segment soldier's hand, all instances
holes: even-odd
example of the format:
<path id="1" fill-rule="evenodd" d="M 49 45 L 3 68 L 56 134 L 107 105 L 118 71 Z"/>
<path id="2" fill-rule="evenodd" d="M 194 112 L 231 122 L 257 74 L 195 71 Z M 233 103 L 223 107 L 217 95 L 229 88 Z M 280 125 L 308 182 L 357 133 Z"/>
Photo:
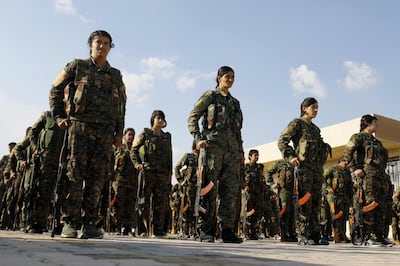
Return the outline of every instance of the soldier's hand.
<path id="1" fill-rule="evenodd" d="M 19 166 L 21 169 L 26 169 L 27 167 L 27 162 L 26 161 L 22 161 Z"/>
<path id="2" fill-rule="evenodd" d="M 140 171 L 144 169 L 144 168 L 142 164 L 138 164 L 134 167 L 139 171 Z"/>
<path id="3" fill-rule="evenodd" d="M 10 180 L 13 179 L 17 178 L 16 177 L 16 172 L 12 170 L 10 170 Z"/>
<path id="4" fill-rule="evenodd" d="M 196 149 L 201 150 L 199 149 L 204 148 L 208 147 L 208 141 L 206 140 L 203 140 L 199 141 L 196 145 Z"/>
<path id="5" fill-rule="evenodd" d="M 58 123 L 59 128 L 63 129 L 64 130 L 68 128 L 71 124 L 71 121 L 68 119 L 66 118 L 64 119 L 59 122 Z"/>
<path id="6" fill-rule="evenodd" d="M 117 149 L 118 148 L 122 146 L 122 136 L 115 136 L 114 139 L 114 145 Z"/>
<path id="7" fill-rule="evenodd" d="M 354 175 L 359 178 L 360 178 L 364 177 L 364 173 L 366 173 L 362 170 L 364 169 L 357 169 L 354 171 Z"/>
<path id="8" fill-rule="evenodd" d="M 300 165 L 300 161 L 298 157 L 296 157 L 292 159 L 291 158 L 290 163 L 294 166 L 299 166 Z"/>

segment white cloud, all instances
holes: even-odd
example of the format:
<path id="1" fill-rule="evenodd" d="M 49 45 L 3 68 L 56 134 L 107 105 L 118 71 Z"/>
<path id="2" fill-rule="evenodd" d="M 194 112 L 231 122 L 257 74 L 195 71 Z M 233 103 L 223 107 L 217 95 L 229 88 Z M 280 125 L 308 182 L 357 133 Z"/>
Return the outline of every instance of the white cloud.
<path id="1" fill-rule="evenodd" d="M 210 80 L 215 74 L 214 72 L 210 73 L 203 73 L 192 71 L 183 71 L 175 80 L 177 89 L 182 92 L 185 92 L 196 87 L 197 83 L 201 80 Z"/>
<path id="2" fill-rule="evenodd" d="M 137 74 L 131 73 L 122 73 L 124 82 L 127 90 L 127 96 L 129 99 L 129 101 L 132 101 L 139 105 L 144 106 L 149 99 L 149 90 L 154 87 L 154 82 L 155 78 L 152 74 L 148 73 Z"/>
<path id="3" fill-rule="evenodd" d="M 358 63 L 350 61 L 344 61 L 343 65 L 347 72 L 346 77 L 338 82 L 344 86 L 344 87 L 351 91 L 355 91 L 360 90 L 366 88 L 373 87 L 378 81 L 375 70 L 370 66 L 365 63 Z"/>
<path id="4" fill-rule="evenodd" d="M 290 69 L 290 77 L 294 91 L 298 93 L 302 93 L 313 94 L 319 97 L 324 97 L 326 94 L 326 90 L 325 86 L 321 83 L 317 77 L 317 75 L 314 71 L 310 70 L 304 64 L 295 69 L 293 68 Z"/>
<path id="5" fill-rule="evenodd" d="M 78 17 L 82 22 L 86 23 L 93 22 L 91 19 L 89 19 L 83 15 L 78 13 L 74 5 L 72 0 L 55 0 L 55 7 L 56 11 L 70 16 Z"/>
<path id="6" fill-rule="evenodd" d="M 187 91 L 187 90 L 195 87 L 196 82 L 196 78 L 185 76 L 180 76 L 182 77 L 178 77 L 176 80 L 177 89 L 182 92 Z"/>
<path id="7" fill-rule="evenodd" d="M 163 79 L 169 79 L 176 74 L 175 73 L 174 69 L 175 69 L 174 59 L 166 59 L 154 57 L 149 57 L 151 58 L 146 58 L 141 60 L 140 64 L 143 71 L 156 74 L 158 76 Z"/>
<path id="8" fill-rule="evenodd" d="M 55 0 L 55 5 L 56 11 L 69 15 L 75 16 L 77 13 L 72 1 L 73 0 Z"/>

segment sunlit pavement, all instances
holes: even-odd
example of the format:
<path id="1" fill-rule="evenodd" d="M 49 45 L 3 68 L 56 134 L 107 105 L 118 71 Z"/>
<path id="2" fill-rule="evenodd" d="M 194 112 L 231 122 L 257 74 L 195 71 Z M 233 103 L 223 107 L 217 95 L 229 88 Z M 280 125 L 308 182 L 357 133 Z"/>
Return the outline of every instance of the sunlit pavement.
<path id="1" fill-rule="evenodd" d="M 254 241 L 247 240 L 240 244 L 228 244 L 217 241 L 213 243 L 206 243 L 192 240 L 144 238 L 135 238 L 128 236 L 121 236 L 105 234 L 104 239 L 98 240 L 63 239 L 58 236 L 51 238 L 49 233 L 41 234 L 27 234 L 17 231 L 0 231 L 0 266 L 17 265 L 31 266 L 42 265 L 95 265 L 99 266 L 106 265 L 122 266 L 127 265 L 386 265 L 398 265 L 400 256 L 400 245 L 388 247 L 355 246 L 350 243 L 345 243 L 338 244 L 332 243 L 328 246 L 305 246 L 294 243 L 282 243 L 278 240 L 272 239 L 266 239 Z"/>

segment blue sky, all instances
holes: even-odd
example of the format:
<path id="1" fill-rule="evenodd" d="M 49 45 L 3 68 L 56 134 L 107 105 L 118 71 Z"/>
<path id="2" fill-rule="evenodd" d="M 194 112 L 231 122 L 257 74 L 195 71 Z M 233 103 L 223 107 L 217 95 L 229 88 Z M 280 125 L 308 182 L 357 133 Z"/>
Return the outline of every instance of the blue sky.
<path id="1" fill-rule="evenodd" d="M 22 140 L 26 127 L 34 123 L 43 111 L 48 110 L 48 94 L 53 80 L 66 63 L 75 58 L 87 58 L 89 54 L 87 39 L 91 32 L 98 29 L 105 29 L 112 35 L 115 46 L 109 54 L 109 63 L 122 71 L 128 94 L 126 126 L 134 127 L 138 133 L 149 126 L 151 112 L 157 108 L 165 112 L 168 125 L 165 130 L 171 132 L 174 151 L 174 162 L 191 149 L 192 138 L 187 129 L 187 116 L 196 101 L 204 91 L 215 87 L 216 70 L 224 64 L 235 68 L 236 79 L 230 93 L 240 100 L 244 116 L 243 138 L 245 149 L 275 141 L 291 119 L 299 116 L 299 105 L 305 97 L 312 96 L 318 99 L 320 107 L 318 117 L 313 121 L 321 128 L 358 117 L 367 113 L 375 113 L 399 120 L 400 22 L 400 2 L 393 0 L 376 1 L 348 0 L 323 1 L 311 0 L 284 0 L 280 1 L 260 0 L 142 0 L 111 1 L 95 0 L 76 1 L 72 0 L 12 1 L 1 0 L 0 19 L 2 27 L 2 41 L 0 45 L 0 108 L 1 118 L 0 153 L 6 155 L 8 142 Z"/>

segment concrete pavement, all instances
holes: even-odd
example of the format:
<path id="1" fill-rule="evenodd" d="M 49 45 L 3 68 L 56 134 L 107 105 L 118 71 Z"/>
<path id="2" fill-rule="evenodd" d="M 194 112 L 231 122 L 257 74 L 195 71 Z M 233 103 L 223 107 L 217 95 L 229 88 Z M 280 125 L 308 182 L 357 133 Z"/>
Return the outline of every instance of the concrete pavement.
<path id="1" fill-rule="evenodd" d="M 77 265 L 98 266 L 113 265 L 117 266 L 134 265 L 265 265 L 377 265 L 398 265 L 400 258 L 400 245 L 388 247 L 355 246 L 351 244 L 331 244 L 327 246 L 302 246 L 295 243 L 282 243 L 278 240 L 266 239 L 255 241 L 246 240 L 241 244 L 228 244 L 219 242 L 213 243 L 203 243 L 190 240 L 166 239 L 144 239 L 106 234 L 103 240 L 97 240 L 63 239 L 58 236 L 52 239 L 49 233 L 41 234 L 27 234 L 15 231 L 0 231 L 0 266 L 23 265 L 35 266 L 52 265 L 68 266 Z"/>

